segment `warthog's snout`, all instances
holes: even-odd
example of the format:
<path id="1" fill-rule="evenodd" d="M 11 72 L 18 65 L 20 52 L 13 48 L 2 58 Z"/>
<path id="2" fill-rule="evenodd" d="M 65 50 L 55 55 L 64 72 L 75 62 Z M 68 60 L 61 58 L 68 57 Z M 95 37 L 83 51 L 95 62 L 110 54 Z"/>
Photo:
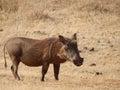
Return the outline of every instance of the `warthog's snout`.
<path id="1" fill-rule="evenodd" d="M 84 60 L 84 58 L 80 58 L 79 60 L 74 60 L 74 62 L 73 63 L 77 66 L 81 66 L 83 64 Z"/>

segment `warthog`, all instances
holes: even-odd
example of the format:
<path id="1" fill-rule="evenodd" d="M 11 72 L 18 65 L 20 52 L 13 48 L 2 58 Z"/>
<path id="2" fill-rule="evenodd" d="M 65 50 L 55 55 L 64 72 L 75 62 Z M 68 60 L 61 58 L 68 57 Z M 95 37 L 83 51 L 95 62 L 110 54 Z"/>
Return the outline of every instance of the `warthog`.
<path id="1" fill-rule="evenodd" d="M 63 63 L 68 60 L 69 61 L 73 62 L 76 66 L 81 66 L 83 63 L 83 58 L 80 57 L 76 39 L 77 39 L 76 33 L 71 37 L 73 38 L 68 38 L 64 37 L 61 35 L 58 36 L 58 38 L 49 38 L 42 40 L 38 40 L 27 38 L 21 37 L 17 37 L 10 39 L 5 43 L 4 48 L 4 52 L 5 66 L 7 66 L 5 54 L 5 48 L 6 48 L 9 55 L 11 59 L 12 63 L 11 69 L 13 74 L 15 78 L 15 79 L 20 80 L 20 78 L 17 72 L 18 70 L 18 66 L 20 62 L 21 62 L 28 66 L 41 66 L 42 64 L 42 76 L 41 81 L 44 81 L 45 73 L 46 75 L 49 65 L 49 64 L 53 64 L 54 70 L 54 76 L 57 81 L 58 79 L 59 70 L 60 66 L 60 63 Z"/>

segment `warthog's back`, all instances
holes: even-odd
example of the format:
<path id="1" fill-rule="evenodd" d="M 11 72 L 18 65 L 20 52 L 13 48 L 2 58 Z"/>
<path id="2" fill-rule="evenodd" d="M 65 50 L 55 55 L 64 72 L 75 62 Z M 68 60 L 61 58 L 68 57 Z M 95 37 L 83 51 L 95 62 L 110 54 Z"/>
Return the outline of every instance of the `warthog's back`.
<path id="1" fill-rule="evenodd" d="M 33 43 L 37 42 L 38 40 L 35 40 L 35 39 L 30 39 L 31 38 L 15 37 L 15 38 L 12 38 L 8 40 L 6 43 L 6 47 L 9 48 L 13 49 L 14 47 L 13 46 L 21 47 L 22 49 L 24 48 L 25 49 L 31 46 Z M 12 48 L 13 47 L 13 48 Z"/>
<path id="2" fill-rule="evenodd" d="M 35 41 L 39 41 L 38 40 L 29 38 L 19 37 L 14 37 L 16 38 L 12 38 L 7 41 L 6 44 L 12 44 L 10 45 L 17 44 L 18 45 L 29 44 L 29 45 L 35 42 Z"/>
<path id="3" fill-rule="evenodd" d="M 31 45 L 35 42 L 37 42 L 37 40 L 31 39 L 20 37 L 15 37 L 17 38 L 12 38 L 7 41 L 5 45 L 7 50 L 9 54 L 9 55 L 13 55 L 19 57 L 20 57 L 24 54 L 22 53 L 25 53 L 29 47 L 31 47 Z"/>

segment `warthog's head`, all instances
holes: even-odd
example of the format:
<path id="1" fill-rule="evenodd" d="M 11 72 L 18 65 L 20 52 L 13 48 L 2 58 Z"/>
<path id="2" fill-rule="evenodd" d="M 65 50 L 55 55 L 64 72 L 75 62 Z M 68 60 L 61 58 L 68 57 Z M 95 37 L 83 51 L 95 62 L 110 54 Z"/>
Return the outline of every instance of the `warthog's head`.
<path id="1" fill-rule="evenodd" d="M 77 66 L 79 66 L 83 64 L 84 59 L 81 57 L 80 56 L 77 44 L 77 39 L 76 32 L 72 37 L 72 39 L 69 39 L 64 37 L 60 35 L 59 34 L 59 39 L 61 43 L 62 41 L 63 45 L 60 50 L 59 55 L 62 59 L 64 59 L 68 60 L 72 62 Z"/>

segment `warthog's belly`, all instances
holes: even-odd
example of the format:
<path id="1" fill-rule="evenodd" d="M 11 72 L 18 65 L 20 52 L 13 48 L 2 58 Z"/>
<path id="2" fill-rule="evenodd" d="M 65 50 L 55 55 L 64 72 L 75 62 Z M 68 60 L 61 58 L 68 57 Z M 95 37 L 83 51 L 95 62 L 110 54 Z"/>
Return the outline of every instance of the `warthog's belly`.
<path id="1" fill-rule="evenodd" d="M 23 60 L 22 58 L 21 62 L 28 66 L 41 66 L 42 65 L 42 61 L 38 60 L 30 60 L 32 59 L 28 60 Z"/>
<path id="2" fill-rule="evenodd" d="M 43 60 L 42 59 L 39 55 L 27 53 L 25 54 L 20 58 L 22 63 L 23 63 L 28 66 L 39 66 L 43 64 Z"/>

